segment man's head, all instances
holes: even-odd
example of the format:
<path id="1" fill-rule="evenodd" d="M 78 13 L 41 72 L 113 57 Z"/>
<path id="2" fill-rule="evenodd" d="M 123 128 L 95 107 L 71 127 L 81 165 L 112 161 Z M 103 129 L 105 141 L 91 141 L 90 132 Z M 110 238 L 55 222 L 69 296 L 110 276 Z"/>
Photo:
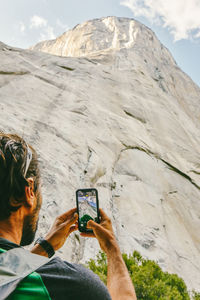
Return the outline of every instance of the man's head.
<path id="1" fill-rule="evenodd" d="M 28 245 L 33 241 L 37 227 L 39 211 L 41 206 L 40 177 L 40 172 L 39 172 L 37 156 L 35 150 L 25 142 L 22 138 L 16 135 L 0 133 L 0 221 L 9 219 L 18 214 L 18 215 L 23 216 L 23 227 L 22 232 L 21 245 Z M 19 214 L 19 210 L 23 212 Z"/>

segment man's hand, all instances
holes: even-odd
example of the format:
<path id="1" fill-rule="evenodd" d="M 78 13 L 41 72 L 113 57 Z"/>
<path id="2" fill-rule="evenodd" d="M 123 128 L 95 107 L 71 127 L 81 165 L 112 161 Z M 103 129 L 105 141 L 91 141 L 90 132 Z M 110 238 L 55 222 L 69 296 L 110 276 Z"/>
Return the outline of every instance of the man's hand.
<path id="1" fill-rule="evenodd" d="M 74 208 L 57 217 L 54 222 L 50 230 L 45 237 L 45 241 L 46 240 L 51 244 L 55 251 L 61 248 L 65 242 L 68 236 L 74 231 L 78 229 L 78 224 L 77 220 L 78 220 L 77 208 Z"/>
<path id="2" fill-rule="evenodd" d="M 101 248 L 104 252 L 108 254 L 110 252 L 108 251 L 113 251 L 113 249 L 119 249 L 113 230 L 111 221 L 110 219 L 105 213 L 102 209 L 99 209 L 101 218 L 100 224 L 97 223 L 91 220 L 87 222 L 87 228 L 93 230 L 93 233 L 81 233 L 81 236 L 88 237 L 96 237 L 98 240 Z"/>
<path id="3" fill-rule="evenodd" d="M 74 231 L 78 229 L 78 224 L 77 220 L 78 220 L 77 208 L 74 208 L 57 217 L 54 222 L 50 230 L 44 238 L 46 240 L 51 244 L 55 251 L 61 248 L 65 242 L 68 236 Z M 45 256 L 47 256 L 47 254 L 42 247 L 38 244 L 37 244 L 32 248 L 31 252 L 37 254 Z"/>

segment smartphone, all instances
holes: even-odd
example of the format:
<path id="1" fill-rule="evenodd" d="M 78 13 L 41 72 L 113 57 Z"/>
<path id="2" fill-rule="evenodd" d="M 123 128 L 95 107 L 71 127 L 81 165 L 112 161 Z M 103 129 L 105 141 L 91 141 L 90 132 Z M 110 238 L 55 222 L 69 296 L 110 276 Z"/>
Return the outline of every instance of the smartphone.
<path id="1" fill-rule="evenodd" d="M 98 193 L 97 189 L 93 188 L 90 188 L 86 189 L 78 189 L 76 192 L 76 200 L 78 216 L 78 227 L 80 232 L 86 232 L 84 233 L 94 232 L 90 229 L 87 229 L 87 223 L 89 220 L 93 220 L 98 223 L 100 223 L 99 203 L 98 198 Z"/>

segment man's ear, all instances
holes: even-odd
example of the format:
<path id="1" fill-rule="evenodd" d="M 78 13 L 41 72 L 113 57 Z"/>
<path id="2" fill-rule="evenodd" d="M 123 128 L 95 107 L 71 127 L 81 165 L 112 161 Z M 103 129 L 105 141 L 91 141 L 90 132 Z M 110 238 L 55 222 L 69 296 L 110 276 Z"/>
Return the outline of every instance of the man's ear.
<path id="1" fill-rule="evenodd" d="M 33 206 L 35 201 L 34 185 L 34 181 L 33 178 L 28 178 L 27 180 L 29 185 L 27 186 L 25 186 L 25 199 L 26 205 L 31 206 Z"/>

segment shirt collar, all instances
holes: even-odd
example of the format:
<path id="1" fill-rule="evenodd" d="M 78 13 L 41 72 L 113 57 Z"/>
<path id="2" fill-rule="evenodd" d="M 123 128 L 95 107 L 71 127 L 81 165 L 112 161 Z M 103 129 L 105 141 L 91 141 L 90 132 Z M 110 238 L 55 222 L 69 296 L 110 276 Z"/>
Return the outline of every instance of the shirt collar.
<path id="1" fill-rule="evenodd" d="M 20 247 L 19 245 L 12 242 L 4 238 L 0 237 L 0 248 L 4 249 L 5 250 L 9 250 L 11 249 Z"/>

